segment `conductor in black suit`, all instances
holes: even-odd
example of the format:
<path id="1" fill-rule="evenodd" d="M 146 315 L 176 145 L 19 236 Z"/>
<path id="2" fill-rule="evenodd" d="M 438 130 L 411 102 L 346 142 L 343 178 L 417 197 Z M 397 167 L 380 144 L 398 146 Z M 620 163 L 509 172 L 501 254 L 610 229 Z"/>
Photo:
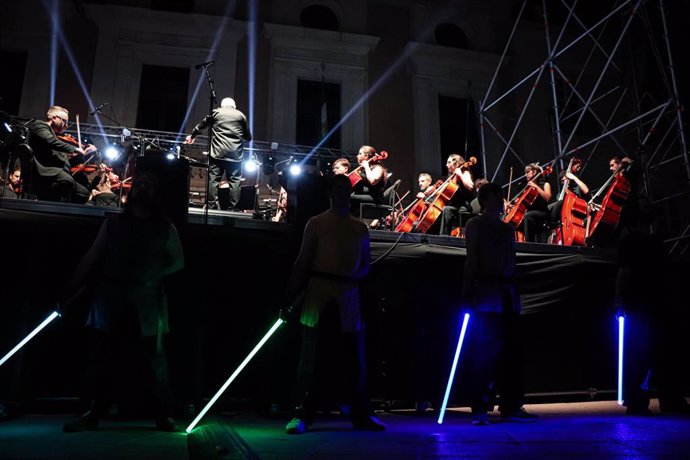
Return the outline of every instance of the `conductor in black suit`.
<path id="1" fill-rule="evenodd" d="M 249 130 L 246 116 L 236 108 L 236 104 L 233 98 L 224 98 L 221 102 L 221 107 L 215 109 L 194 127 L 191 135 L 187 137 L 185 143 L 192 144 L 194 140 L 206 127 L 211 126 L 212 136 L 209 163 L 209 191 L 208 202 L 216 204 L 219 185 L 224 172 L 230 186 L 229 195 L 230 195 L 229 206 L 231 210 L 236 208 L 240 197 L 240 185 L 244 143 L 252 140 L 252 136 Z"/>

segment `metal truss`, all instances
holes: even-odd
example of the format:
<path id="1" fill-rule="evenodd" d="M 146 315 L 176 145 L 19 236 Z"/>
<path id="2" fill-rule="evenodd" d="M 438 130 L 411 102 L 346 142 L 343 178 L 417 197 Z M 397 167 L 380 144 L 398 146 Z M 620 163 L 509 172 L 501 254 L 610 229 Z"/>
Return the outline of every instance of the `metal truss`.
<path id="1" fill-rule="evenodd" d="M 480 133 L 484 174 L 489 179 L 505 178 L 506 165 L 526 165 L 537 160 L 519 141 L 553 146 L 553 158 L 542 163 L 551 165 L 558 174 L 574 154 L 601 166 L 606 165 L 611 154 L 633 155 L 642 167 L 641 193 L 650 198 L 658 214 L 666 216 L 664 232 L 672 251 L 685 252 L 690 242 L 690 167 L 683 115 L 675 73 L 664 0 L 621 0 L 598 19 L 587 25 L 576 0 L 542 0 L 545 52 L 534 68 L 521 77 L 506 91 L 497 91 L 498 81 L 505 82 L 515 77 L 505 77 L 508 52 L 516 39 L 528 3 L 524 0 L 486 93 L 479 105 Z M 661 87 L 651 93 L 640 87 L 641 76 L 635 65 L 632 43 L 644 42 L 656 67 L 654 77 Z M 541 133 L 524 123 L 531 110 L 544 111 L 544 100 L 548 100 L 550 126 Z M 557 29 L 551 26 L 549 15 L 565 17 Z M 500 147 L 501 152 L 488 152 L 489 144 Z M 547 97 L 535 97 L 542 88 L 548 90 Z M 631 37 L 633 27 L 646 32 Z M 515 119 L 506 118 L 515 113 L 515 106 L 520 108 Z"/>

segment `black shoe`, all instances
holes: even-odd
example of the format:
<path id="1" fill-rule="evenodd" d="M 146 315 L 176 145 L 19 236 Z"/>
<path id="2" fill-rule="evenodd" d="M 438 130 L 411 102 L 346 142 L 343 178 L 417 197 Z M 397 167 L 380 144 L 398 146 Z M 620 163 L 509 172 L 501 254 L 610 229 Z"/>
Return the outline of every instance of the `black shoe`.
<path id="1" fill-rule="evenodd" d="M 167 432 L 181 432 L 185 430 L 170 417 L 165 418 L 161 418 L 156 420 L 155 424 L 157 430 Z"/>
<path id="2" fill-rule="evenodd" d="M 509 421 L 527 423 L 536 422 L 539 418 L 537 415 L 528 413 L 523 407 L 513 412 L 505 413 L 501 412 L 501 418 L 506 421 Z"/>
<path id="3" fill-rule="evenodd" d="M 72 422 L 67 423 L 63 425 L 63 433 L 73 433 L 85 431 L 93 431 L 98 430 L 99 419 L 87 413 L 79 418 L 79 419 Z"/>
<path id="4" fill-rule="evenodd" d="M 352 424 L 354 429 L 364 431 L 370 431 L 374 432 L 385 431 L 386 427 L 377 417 L 373 416 L 365 416 L 367 417 L 356 418 L 352 420 Z"/>

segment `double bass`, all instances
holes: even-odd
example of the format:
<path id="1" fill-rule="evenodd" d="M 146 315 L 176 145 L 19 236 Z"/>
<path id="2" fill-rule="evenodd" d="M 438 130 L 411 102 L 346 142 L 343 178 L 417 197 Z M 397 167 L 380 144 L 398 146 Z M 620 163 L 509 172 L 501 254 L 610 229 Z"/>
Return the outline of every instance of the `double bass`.
<path id="1" fill-rule="evenodd" d="M 437 220 L 441 214 L 443 209 L 451 200 L 461 185 L 456 182 L 457 175 L 454 172 L 436 191 L 432 196 L 434 197 L 430 202 L 424 215 L 421 217 L 417 226 L 417 231 L 421 233 L 427 233 Z M 461 170 L 477 163 L 476 157 L 472 157 L 467 161 L 457 167 Z"/>
<path id="2" fill-rule="evenodd" d="M 536 200 L 539 194 L 535 188 L 526 185 L 516 197 L 512 200 L 508 207 L 508 210 L 503 218 L 504 222 L 512 224 L 514 228 L 518 229 L 528 209 Z M 549 175 L 552 171 L 552 166 L 544 166 L 530 181 L 535 181 L 543 175 Z"/>
<path id="3" fill-rule="evenodd" d="M 361 174 L 362 169 L 364 165 L 359 165 L 358 167 L 348 173 L 347 175 L 353 188 L 364 178 Z M 388 152 L 382 150 L 381 152 L 371 157 L 368 161 L 371 162 L 378 162 L 384 160 L 388 158 Z"/>
<path id="4" fill-rule="evenodd" d="M 561 210 L 561 225 L 555 230 L 553 242 L 560 245 L 569 246 L 575 245 L 584 246 L 586 237 L 586 222 L 589 216 L 589 207 L 586 201 L 578 196 L 569 189 L 570 179 L 565 177 L 562 190 L 557 199 L 563 202 Z M 573 164 L 573 159 L 571 158 L 566 171 L 570 172 Z"/>
<path id="5" fill-rule="evenodd" d="M 621 212 L 623 207 L 627 201 L 631 188 L 630 181 L 623 176 L 623 167 L 627 165 L 625 162 L 620 165 L 595 196 L 587 203 L 598 209 L 595 215 L 590 220 L 586 242 L 590 245 L 604 245 L 610 243 L 620 222 Z M 595 205 L 594 201 L 605 188 L 606 193 L 600 205 Z M 610 183 L 608 189 L 605 187 Z"/>

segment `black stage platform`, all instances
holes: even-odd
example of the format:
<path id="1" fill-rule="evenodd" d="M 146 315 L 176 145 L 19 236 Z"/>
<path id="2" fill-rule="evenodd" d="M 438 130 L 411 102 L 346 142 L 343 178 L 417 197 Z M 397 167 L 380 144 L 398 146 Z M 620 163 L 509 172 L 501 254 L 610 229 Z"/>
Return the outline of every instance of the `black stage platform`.
<path id="1" fill-rule="evenodd" d="M 171 379 L 179 411 L 212 395 L 275 320 L 301 233 L 289 225 L 251 219 L 251 214 L 191 210 L 187 222 L 179 228 L 185 251 L 186 269 L 169 278 L 171 333 L 168 339 Z M 456 238 L 371 231 L 373 268 L 362 289 L 366 317 L 372 396 L 388 407 L 410 407 L 417 401 L 439 401 L 458 333 L 459 294 L 465 253 L 464 240 Z M 615 327 L 613 301 L 616 260 L 615 250 L 558 247 L 538 244 L 518 244 L 518 281 L 524 306 L 522 327 L 525 389 L 530 394 L 546 394 L 548 398 L 610 397 L 615 384 Z M 93 239 L 104 216 L 119 210 L 52 203 L 0 200 L 0 239 L 2 243 L 0 349 L 3 354 L 50 312 L 58 293 Z M 0 369 L 0 399 L 26 405 L 59 397 L 77 397 L 86 356 L 84 324 L 88 299 L 84 299 Z M 286 405 L 299 354 L 299 328 L 294 320 L 281 329 L 230 388 L 220 406 L 256 403 L 262 407 Z M 687 279 L 688 265 L 680 260 L 676 269 L 679 279 Z M 689 335 L 685 333 L 678 360 L 686 361 Z M 687 324 L 687 307 L 679 311 L 679 325 Z M 456 402 L 463 402 L 459 390 Z"/>

